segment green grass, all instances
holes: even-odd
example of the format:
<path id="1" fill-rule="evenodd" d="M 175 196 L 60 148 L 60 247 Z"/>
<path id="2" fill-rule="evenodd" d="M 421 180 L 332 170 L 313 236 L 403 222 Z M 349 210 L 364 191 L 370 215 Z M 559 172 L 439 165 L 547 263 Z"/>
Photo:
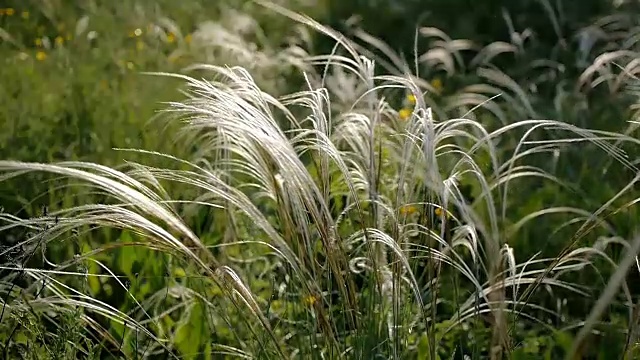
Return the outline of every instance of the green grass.
<path id="1" fill-rule="evenodd" d="M 115 4 L 108 2 L 89 2 L 75 6 L 65 5 L 58 1 L 17 2 L 0 16 L 0 25 L 4 40 L 0 45 L 3 69 L 0 90 L 0 97 L 6 105 L 0 109 L 0 157 L 29 161 L 89 160 L 112 166 L 122 163 L 123 156 L 113 148 L 145 148 L 160 151 L 190 153 L 193 149 L 166 138 L 156 122 L 149 122 L 162 107 L 161 103 L 179 97 L 178 83 L 168 78 L 144 76 L 145 71 L 179 71 L 191 64 L 200 62 L 213 64 L 245 66 L 254 73 L 258 82 L 272 93 L 283 92 L 287 73 L 293 68 L 294 48 L 279 43 L 286 36 L 296 36 L 294 30 L 273 32 L 270 27 L 283 23 L 268 13 L 257 20 L 249 15 L 257 13 L 253 4 L 230 6 L 231 2 L 224 2 L 211 6 L 198 1 L 179 4 L 169 1 L 154 2 L 126 1 Z M 5 186 L 2 191 L 3 207 L 12 211 L 30 205 L 16 199 L 12 192 L 37 193 L 46 190 L 36 184 L 26 185 L 16 184 L 16 192 Z M 268 40 L 263 31 L 270 31 L 271 36 Z"/>
<path id="2" fill-rule="evenodd" d="M 306 17 L 267 6 L 338 42 L 335 53 L 315 56 L 287 56 L 273 62 L 272 50 L 256 51 L 245 44 L 229 51 L 266 61 L 234 67 L 200 65 L 181 72 L 168 59 L 179 50 L 189 51 L 198 37 L 183 45 L 141 36 L 115 38 L 111 52 L 75 54 L 53 49 L 44 60 L 24 59 L 48 86 L 23 86 L 36 99 L 55 96 L 40 129 L 30 128 L 25 137 L 42 149 L 11 147 L 0 162 L 0 182 L 6 199 L 33 205 L 42 181 L 46 179 L 47 212 L 16 215 L 1 211 L 0 233 L 14 239 L 0 254 L 3 258 L 0 287 L 3 303 L 0 339 L 6 357 L 57 358 L 367 358 L 445 359 L 454 358 L 548 358 L 583 356 L 632 357 L 637 339 L 637 296 L 624 276 L 632 276 L 640 241 L 635 232 L 636 177 L 618 177 L 602 185 L 598 171 L 606 165 L 607 174 L 636 174 L 634 122 L 605 130 L 583 125 L 578 114 L 558 120 L 537 120 L 536 94 L 497 68 L 487 56 L 461 68 L 480 75 L 485 83 L 459 69 L 446 76 L 409 75 L 410 66 L 360 32 L 359 39 L 387 53 L 379 56 Z M 135 70 L 162 71 L 161 76 L 122 77 L 119 92 L 91 94 L 87 107 L 94 116 L 80 116 L 64 95 L 83 91 L 66 89 L 64 58 L 92 69 L 93 75 L 74 77 L 82 90 L 97 82 L 100 65 L 119 61 L 104 56 L 135 47 L 139 40 L 155 49 L 147 61 L 166 62 L 167 67 L 134 65 Z M 72 112 L 71 136 L 50 129 L 53 117 Z M 439 50 L 422 59 L 424 66 L 434 67 L 457 54 Z M 113 116 L 115 123 L 102 127 L 105 113 L 135 109 L 137 104 L 146 109 L 135 116 Z M 170 100 L 149 131 L 141 130 L 162 97 Z M 305 70 L 303 85 L 275 81 L 293 69 Z M 81 130 L 106 136 L 83 146 L 67 139 L 86 139 Z M 8 105 L 25 107 L 6 114 L 26 117 L 27 102 L 17 101 Z M 459 87 L 451 85 L 457 75 L 472 83 Z M 196 58 L 201 51 L 184 61 L 209 63 L 211 58 Z M 72 146 L 68 156 L 56 155 L 63 146 Z M 618 78 L 633 83 L 633 75 L 626 72 Z M 621 86 L 631 100 L 635 93 Z M 217 28 L 206 34 L 226 34 Z"/>

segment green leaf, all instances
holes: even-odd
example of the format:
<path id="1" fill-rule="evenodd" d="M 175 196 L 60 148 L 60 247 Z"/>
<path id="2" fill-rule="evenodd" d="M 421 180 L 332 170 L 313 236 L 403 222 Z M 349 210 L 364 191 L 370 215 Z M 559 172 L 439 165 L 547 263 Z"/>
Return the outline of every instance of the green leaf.
<path id="1" fill-rule="evenodd" d="M 194 303 L 191 307 L 189 313 L 184 315 L 188 317 L 188 320 L 180 325 L 175 334 L 174 341 L 176 348 L 180 351 L 182 359 L 195 359 L 205 341 L 209 338 L 208 331 L 205 321 L 205 315 L 201 305 L 198 303 Z"/>
<path id="2" fill-rule="evenodd" d="M 431 360 L 430 357 L 430 347 L 429 338 L 427 334 L 423 334 L 420 338 L 418 345 L 418 360 Z M 436 351 L 435 358 L 432 360 L 440 360 L 440 356 L 439 356 Z"/>
<path id="3" fill-rule="evenodd" d="M 125 246 L 120 249 L 118 256 L 118 265 L 121 271 L 129 276 L 133 275 L 133 267 L 135 262 L 138 258 L 136 248 L 133 246 Z M 125 243 L 132 242 L 133 240 L 129 232 L 124 230 L 120 236 L 119 242 Z"/>
<path id="4" fill-rule="evenodd" d="M 557 344 L 563 349 L 563 350 L 568 351 L 572 348 L 573 342 L 572 336 L 568 333 L 563 331 L 557 331 L 554 333 Z"/>
<path id="5" fill-rule="evenodd" d="M 212 350 L 212 345 L 210 342 L 206 342 L 208 343 L 205 346 L 204 355 L 204 359 L 206 360 L 210 360 L 213 358 L 212 355 L 213 348 Z"/>

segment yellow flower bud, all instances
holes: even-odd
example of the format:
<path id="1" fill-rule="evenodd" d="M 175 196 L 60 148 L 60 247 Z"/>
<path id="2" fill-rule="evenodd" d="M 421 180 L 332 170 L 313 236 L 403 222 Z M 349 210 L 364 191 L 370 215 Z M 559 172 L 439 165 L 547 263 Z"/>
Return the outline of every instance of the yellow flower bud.
<path id="1" fill-rule="evenodd" d="M 401 120 L 406 120 L 410 118 L 412 114 L 412 110 L 407 108 L 403 108 L 398 113 Z"/>
<path id="2" fill-rule="evenodd" d="M 441 79 L 439 78 L 434 78 L 430 83 L 433 88 L 438 92 L 442 91 L 443 87 L 443 84 Z"/>
<path id="3" fill-rule="evenodd" d="M 418 211 L 417 207 L 416 207 L 412 205 L 405 205 L 400 208 L 400 213 L 403 215 L 410 215 Z"/>

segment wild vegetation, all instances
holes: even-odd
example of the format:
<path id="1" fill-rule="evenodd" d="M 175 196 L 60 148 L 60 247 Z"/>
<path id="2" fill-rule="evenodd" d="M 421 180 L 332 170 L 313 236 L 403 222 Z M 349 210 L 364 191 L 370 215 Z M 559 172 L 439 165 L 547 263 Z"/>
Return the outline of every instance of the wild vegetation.
<path id="1" fill-rule="evenodd" d="M 226 3 L 208 13 L 198 1 L 190 8 L 173 7 L 169 1 L 143 7 L 134 2 L 71 9 L 51 1 L 41 7 L 1 9 L 5 62 L 14 71 L 2 73 L 1 98 L 6 99 L 0 131 L 1 279 L 0 349 L 5 358 L 127 358 L 273 358 L 516 359 L 633 358 L 638 356 L 638 287 L 640 236 L 636 228 L 638 192 L 637 83 L 637 20 L 631 14 L 614 10 L 578 29 L 577 42 L 543 55 L 544 44 L 531 29 L 516 29 L 507 10 L 503 14 L 511 40 L 491 41 L 451 38 L 440 28 L 422 25 L 414 35 L 411 56 L 356 26 L 339 32 L 307 15 L 312 7 L 301 1 L 279 5 L 259 1 L 237 9 Z M 39 29 L 69 9 L 65 27 Z M 183 31 L 188 12 L 202 16 L 200 25 Z M 563 30 L 562 17 L 550 6 L 548 21 Z M 130 21 L 128 33 L 102 37 L 126 21 Z M 326 53 L 317 51 L 322 38 L 334 44 Z M 160 9 L 177 17 L 171 22 Z"/>

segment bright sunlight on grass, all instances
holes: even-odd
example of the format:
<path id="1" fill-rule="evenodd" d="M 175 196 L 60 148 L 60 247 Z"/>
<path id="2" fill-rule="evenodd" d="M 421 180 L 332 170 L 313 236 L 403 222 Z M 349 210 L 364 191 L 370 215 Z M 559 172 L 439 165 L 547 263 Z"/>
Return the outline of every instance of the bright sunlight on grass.
<path id="1" fill-rule="evenodd" d="M 119 51 L 154 51 L 138 60 L 171 61 L 186 58 L 193 64 L 185 68 L 122 66 L 121 71 L 141 71 L 146 76 L 124 80 L 142 91 L 162 91 L 163 111 L 150 119 L 138 140 L 125 141 L 130 131 L 106 126 L 101 150 L 88 146 L 80 157 L 29 154 L 9 147 L 2 150 L 0 181 L 18 202 L 32 207 L 31 213 L 0 211 L 0 248 L 1 350 L 5 358 L 244 359 L 481 359 L 581 358 L 596 336 L 604 336 L 603 318 L 618 316 L 610 329 L 618 356 L 633 358 L 638 338 L 638 298 L 627 279 L 639 270 L 640 236 L 633 225 L 624 237 L 610 218 L 635 215 L 638 182 L 636 122 L 627 122 L 619 129 L 591 127 L 579 122 L 582 114 L 562 110 L 564 98 L 557 98 L 559 119 L 546 119 L 536 100 L 537 89 L 513 79 L 492 62 L 505 53 L 525 53 L 524 47 L 498 42 L 479 48 L 469 41 L 449 39 L 442 31 L 424 26 L 415 36 L 438 40 L 426 53 L 408 61 L 360 29 L 353 40 L 315 20 L 270 2 L 253 4 L 296 26 L 298 36 L 311 33 L 330 38 L 336 45 L 329 54 L 313 55 L 297 42 L 281 52 L 267 46 L 252 48 L 217 22 L 205 22 L 194 32 L 182 33 L 175 27 L 152 36 L 142 23 L 112 46 Z M 586 66 L 574 85 L 594 90 L 602 83 L 633 96 L 637 59 L 620 52 Z M 76 58 L 63 47 L 92 45 L 79 23 L 73 37 L 27 50 L 16 61 L 29 61 L 31 72 L 60 71 Z M 587 199 L 584 182 L 572 180 L 569 165 L 584 156 L 607 160 L 597 168 L 585 166 L 585 175 L 630 174 L 629 179 L 612 181 L 605 199 Z M 453 76 L 474 71 L 474 82 L 454 91 Z M 39 80 L 14 73 L 15 81 L 25 81 L 24 90 L 57 93 L 32 84 Z M 35 216 L 33 208 L 42 183 L 50 204 Z M 444 70 L 440 75 L 422 76 L 411 63 Z M 118 61 L 86 50 L 84 54 L 109 67 Z M 257 28 L 251 17 L 237 12 L 234 24 Z M 114 111 L 131 111 L 129 101 L 104 105 Z M 179 84 L 178 90 L 146 88 L 145 84 Z M 42 137 L 41 145 L 65 143 L 69 140 Z M 113 87 L 117 80 L 104 78 L 92 85 Z M 90 153 L 116 148 L 101 160 Z M 100 133 L 98 123 L 76 128 Z M 111 91 L 104 89 L 86 96 L 98 99 Z M 65 107 L 66 96 L 50 100 Z M 218 51 L 236 62 L 218 60 Z M 97 118 L 77 115 L 77 122 Z"/>

